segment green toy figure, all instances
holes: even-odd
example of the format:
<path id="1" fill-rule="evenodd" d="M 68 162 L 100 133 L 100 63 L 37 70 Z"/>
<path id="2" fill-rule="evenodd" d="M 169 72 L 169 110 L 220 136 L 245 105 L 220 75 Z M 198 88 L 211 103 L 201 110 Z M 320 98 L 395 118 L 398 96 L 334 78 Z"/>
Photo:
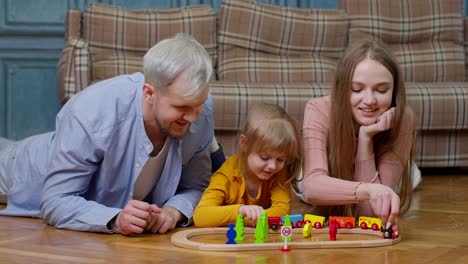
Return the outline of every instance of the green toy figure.
<path id="1" fill-rule="evenodd" d="M 238 214 L 236 220 L 236 221 L 235 227 L 236 235 L 235 241 L 239 242 L 240 241 L 244 241 L 244 236 L 245 230 L 243 218 L 242 214 Z"/>
<path id="2" fill-rule="evenodd" d="M 261 220 L 263 225 L 264 234 L 264 238 L 267 239 L 268 237 L 269 226 L 268 223 L 268 219 L 266 211 L 263 211 L 261 216 Z"/>
<path id="3" fill-rule="evenodd" d="M 287 226 L 292 228 L 292 224 L 291 223 L 289 214 L 287 214 L 286 216 L 285 214 L 285 219 L 283 225 L 283 226 Z M 292 238 L 291 237 L 283 237 L 283 241 L 287 238 L 287 241 L 290 242 L 292 241 Z"/>
<path id="4" fill-rule="evenodd" d="M 257 219 L 257 222 L 254 235 L 255 237 L 255 243 L 264 243 L 265 239 L 264 234 L 264 226 L 262 222 L 262 218 L 261 217 Z"/>

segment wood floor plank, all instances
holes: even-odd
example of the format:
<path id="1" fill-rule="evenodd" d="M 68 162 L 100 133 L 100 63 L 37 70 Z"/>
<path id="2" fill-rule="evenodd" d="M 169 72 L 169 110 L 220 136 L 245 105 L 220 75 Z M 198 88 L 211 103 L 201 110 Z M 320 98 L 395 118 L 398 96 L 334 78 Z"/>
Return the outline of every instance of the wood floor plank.
<path id="1" fill-rule="evenodd" d="M 237 252 L 215 252 L 192 250 L 177 247 L 171 244 L 171 233 L 160 235 L 143 235 L 128 237 L 120 235 L 110 235 L 62 230 L 46 225 L 39 219 L 15 217 L 0 217 L 0 263 L 101 263 L 105 262 L 134 263 L 177 263 L 181 264 L 200 263 L 305 263 L 312 261 L 319 263 L 360 263 L 397 263 L 468 263 L 468 170 L 459 174 L 424 174 L 422 184 L 415 193 L 411 209 L 398 219 L 402 241 L 396 245 L 376 248 L 367 248 L 301 249 L 293 250 L 287 254 L 278 250 L 268 250 Z M 294 198 L 292 211 L 302 213 L 316 209 Z"/>

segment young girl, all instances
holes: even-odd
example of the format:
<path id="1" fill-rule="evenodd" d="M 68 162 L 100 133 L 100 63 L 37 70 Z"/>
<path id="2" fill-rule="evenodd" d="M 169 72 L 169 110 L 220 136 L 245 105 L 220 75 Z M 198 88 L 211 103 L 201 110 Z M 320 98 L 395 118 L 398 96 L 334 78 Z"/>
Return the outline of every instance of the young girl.
<path id="1" fill-rule="evenodd" d="M 337 66 L 336 74 L 331 96 L 310 99 L 305 108 L 303 136 L 304 142 L 303 192 L 307 202 L 316 205 L 337 205 L 330 210 L 330 214 L 379 216 L 386 227 L 393 226 L 393 231 L 398 232 L 397 217 L 401 206 L 403 211 L 409 207 L 412 193 L 410 174 L 414 141 L 414 114 L 406 105 L 405 86 L 396 61 L 390 51 L 376 41 L 367 40 L 358 43 L 349 48 Z M 399 188 L 399 196 L 394 192 Z"/>
<path id="2" fill-rule="evenodd" d="M 268 216 L 280 216 L 290 213 L 290 185 L 300 169 L 301 149 L 299 131 L 295 122 L 282 108 L 276 105 L 263 103 L 251 109 L 247 118 L 247 122 L 240 136 L 239 143 L 239 153 L 230 157 L 210 179 L 210 184 L 203 194 L 199 203 L 194 212 L 193 219 L 196 227 L 206 227 L 225 226 L 236 221 L 238 213 L 243 214 L 245 225 L 252 227 L 265 209 Z"/>

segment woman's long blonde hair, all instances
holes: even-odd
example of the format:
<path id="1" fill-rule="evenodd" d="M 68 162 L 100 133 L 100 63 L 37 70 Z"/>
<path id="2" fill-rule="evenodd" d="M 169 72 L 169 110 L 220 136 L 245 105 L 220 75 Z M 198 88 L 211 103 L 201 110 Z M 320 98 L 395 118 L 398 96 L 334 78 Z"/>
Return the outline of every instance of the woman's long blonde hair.
<path id="1" fill-rule="evenodd" d="M 398 65 L 392 53 L 381 43 L 376 40 L 365 40 L 352 45 L 345 53 L 341 60 L 337 65 L 335 78 L 331 94 L 330 123 L 328 143 L 329 153 L 328 157 L 329 169 L 329 174 L 333 177 L 339 178 L 344 180 L 353 181 L 355 153 L 357 147 L 356 142 L 356 133 L 350 100 L 351 94 L 352 80 L 356 66 L 365 59 L 371 59 L 376 61 L 383 65 L 393 76 L 394 84 L 391 107 L 395 107 L 394 128 L 374 135 L 374 146 L 375 160 L 378 160 L 382 154 L 392 149 L 395 142 L 400 131 L 402 122 L 406 107 L 405 85 Z M 401 212 L 405 212 L 410 206 L 412 194 L 411 177 L 411 167 L 413 159 L 414 145 L 414 138 L 412 144 L 413 144 L 412 151 L 409 162 L 404 169 L 402 177 L 402 182 L 399 194 L 401 199 Z M 354 215 L 355 211 L 354 206 L 350 205 L 333 207 L 332 214 L 339 214 Z"/>
<path id="2" fill-rule="evenodd" d="M 275 151 L 287 154 L 287 159 L 285 163 L 285 168 L 289 175 L 286 184 L 295 184 L 296 177 L 300 170 L 301 166 L 302 149 L 300 133 L 298 127 L 297 122 L 289 116 L 283 108 L 277 105 L 265 103 L 261 103 L 251 107 L 241 134 L 243 138 L 238 155 L 245 169 L 247 165 L 247 157 L 250 153 L 255 152 Z"/>

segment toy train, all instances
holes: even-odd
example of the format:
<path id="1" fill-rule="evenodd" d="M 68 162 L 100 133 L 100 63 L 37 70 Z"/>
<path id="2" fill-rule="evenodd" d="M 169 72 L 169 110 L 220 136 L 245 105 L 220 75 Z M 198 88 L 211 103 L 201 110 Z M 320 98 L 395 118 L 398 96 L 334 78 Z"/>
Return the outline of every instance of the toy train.
<path id="1" fill-rule="evenodd" d="M 325 221 L 325 217 L 316 215 L 308 214 L 303 215 L 299 214 L 294 214 L 289 216 L 293 228 L 302 228 L 306 223 L 311 223 L 314 229 L 321 229 L 326 225 Z M 371 229 L 376 231 L 381 229 L 382 223 L 379 218 L 360 216 L 358 220 L 358 226 L 362 229 Z M 336 216 L 329 216 L 329 223 L 333 219 L 335 219 L 338 226 L 338 228 L 345 228 L 350 229 L 356 227 L 356 221 L 354 217 Z M 285 220 L 285 215 L 281 218 L 276 216 L 272 216 L 268 218 L 269 229 L 270 228 L 274 230 L 281 227 Z"/>
<path id="2" fill-rule="evenodd" d="M 337 228 L 343 228 L 350 229 L 358 226 L 362 229 L 371 229 L 374 231 L 382 230 L 384 238 L 394 239 L 399 236 L 393 232 L 391 228 L 386 229 L 382 226 L 382 222 L 380 218 L 371 217 L 363 216 L 359 217 L 358 221 L 358 225 L 356 226 L 356 220 L 354 217 L 336 216 L 330 216 L 328 223 L 332 222 L 336 223 Z M 325 221 L 325 217 L 316 215 L 308 214 L 303 215 L 299 214 L 288 215 L 290 220 L 292 228 L 300 228 L 305 227 L 310 228 L 309 222 L 313 228 L 317 229 L 321 229 L 327 225 Z M 274 230 L 280 228 L 285 221 L 285 215 L 281 218 L 277 216 L 268 217 L 268 224 L 269 228 Z M 310 233 L 310 230 L 306 230 L 304 234 Z"/>

